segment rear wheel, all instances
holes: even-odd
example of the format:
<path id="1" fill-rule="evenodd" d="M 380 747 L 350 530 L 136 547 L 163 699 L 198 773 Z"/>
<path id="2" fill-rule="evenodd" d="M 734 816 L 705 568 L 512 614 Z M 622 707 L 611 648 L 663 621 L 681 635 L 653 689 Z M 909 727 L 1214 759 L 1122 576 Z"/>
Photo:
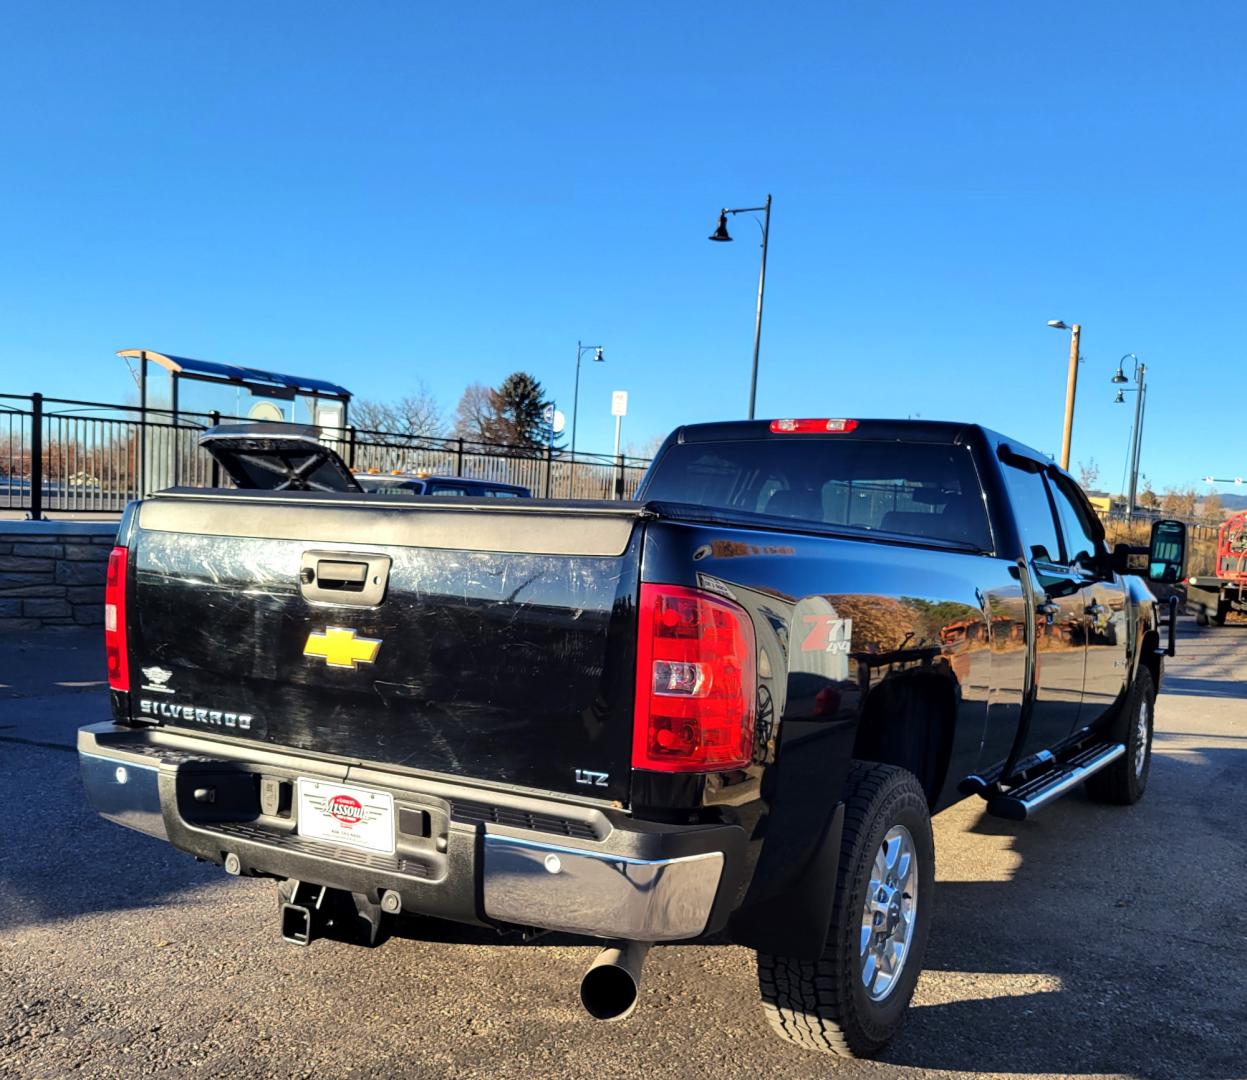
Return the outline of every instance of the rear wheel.
<path id="1" fill-rule="evenodd" d="M 847 1057 L 863 1057 L 878 1051 L 898 1030 L 922 967 L 933 901 L 934 851 L 928 807 L 923 789 L 913 774 L 894 766 L 855 761 L 850 772 L 835 895 L 827 944 L 819 960 L 803 960 L 758 953 L 759 986 L 767 1018 L 776 1033 L 803 1047 Z"/>
<path id="2" fill-rule="evenodd" d="M 1150 770 L 1154 715 L 1155 691 L 1150 670 L 1140 668 L 1113 732 L 1117 741 L 1125 743 L 1126 753 L 1111 765 L 1088 778 L 1085 787 L 1089 797 L 1098 802 L 1129 806 L 1142 798 Z"/>

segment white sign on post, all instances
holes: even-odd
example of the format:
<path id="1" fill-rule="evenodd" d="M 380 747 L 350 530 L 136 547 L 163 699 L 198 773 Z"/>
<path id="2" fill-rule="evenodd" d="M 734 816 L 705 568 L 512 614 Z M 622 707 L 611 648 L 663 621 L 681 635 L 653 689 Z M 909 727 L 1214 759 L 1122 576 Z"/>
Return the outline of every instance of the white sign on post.
<path id="1" fill-rule="evenodd" d="M 622 417 L 627 415 L 628 393 L 626 390 L 617 390 L 612 392 L 611 416 Z"/>

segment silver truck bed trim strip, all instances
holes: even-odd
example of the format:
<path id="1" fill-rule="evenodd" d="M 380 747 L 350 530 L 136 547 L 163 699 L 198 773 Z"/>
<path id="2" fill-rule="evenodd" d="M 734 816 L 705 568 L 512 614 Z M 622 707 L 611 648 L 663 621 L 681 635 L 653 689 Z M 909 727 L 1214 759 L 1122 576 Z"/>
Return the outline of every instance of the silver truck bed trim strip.
<path id="1" fill-rule="evenodd" d="M 343 536 L 365 537 L 369 546 L 399 546 L 441 549 L 616 558 L 625 552 L 639 513 L 615 511 L 611 514 L 530 507 L 520 510 L 484 508 L 475 505 L 426 507 L 370 506 L 354 501 L 343 504 L 310 503 L 274 498 L 239 498 L 223 492 L 209 492 L 207 498 L 155 497 L 139 505 L 139 527 L 144 530 L 198 535 L 303 541 L 313 543 L 340 541 Z"/>

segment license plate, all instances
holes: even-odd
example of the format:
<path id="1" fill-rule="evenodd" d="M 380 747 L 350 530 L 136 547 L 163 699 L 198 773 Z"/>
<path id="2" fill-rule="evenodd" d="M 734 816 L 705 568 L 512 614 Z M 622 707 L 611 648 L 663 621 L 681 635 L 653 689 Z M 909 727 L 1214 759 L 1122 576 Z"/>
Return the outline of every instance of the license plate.
<path id="1" fill-rule="evenodd" d="M 299 778 L 297 782 L 298 798 L 298 833 L 304 837 L 322 840 L 354 848 L 391 854 L 395 853 L 393 797 L 387 793 L 327 782 Z"/>

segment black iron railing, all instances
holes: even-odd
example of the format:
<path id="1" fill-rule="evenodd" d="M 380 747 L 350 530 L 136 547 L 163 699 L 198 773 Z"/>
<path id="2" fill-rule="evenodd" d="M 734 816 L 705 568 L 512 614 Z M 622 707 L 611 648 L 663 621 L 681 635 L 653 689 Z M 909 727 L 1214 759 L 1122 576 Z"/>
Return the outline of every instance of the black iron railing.
<path id="1" fill-rule="evenodd" d="M 0 394 L 0 510 L 26 511 L 33 520 L 57 513 L 119 513 L 130 500 L 170 486 L 215 487 L 223 483 L 215 460 L 198 445 L 201 431 L 221 421 L 220 413 L 170 412 L 162 409 L 45 397 L 39 393 L 28 395 Z M 580 453 L 574 456 L 550 447 L 506 446 L 456 438 L 438 438 L 348 428 L 323 430 L 322 439 L 334 446 L 352 469 L 361 471 L 421 473 L 493 480 L 526 486 L 539 498 L 618 499 L 632 497 L 649 462 L 641 458 Z"/>

